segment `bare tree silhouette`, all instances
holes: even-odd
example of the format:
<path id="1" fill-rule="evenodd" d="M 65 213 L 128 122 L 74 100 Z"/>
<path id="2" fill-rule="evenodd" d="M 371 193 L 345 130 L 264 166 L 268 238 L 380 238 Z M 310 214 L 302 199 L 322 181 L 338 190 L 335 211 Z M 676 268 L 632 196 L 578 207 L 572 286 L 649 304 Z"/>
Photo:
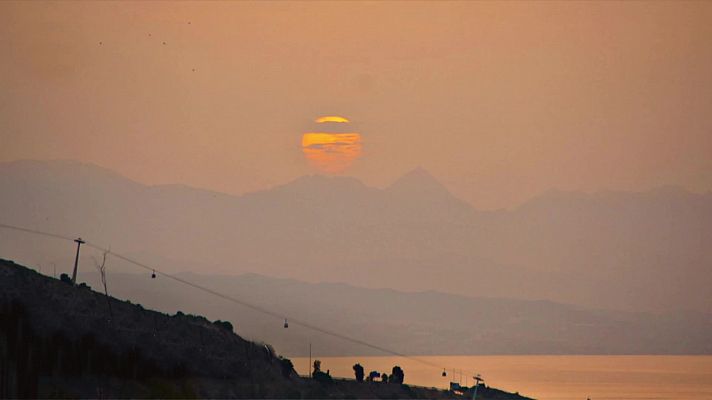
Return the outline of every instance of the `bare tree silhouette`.
<path id="1" fill-rule="evenodd" d="M 94 258 L 94 264 L 100 275 L 100 277 L 105 294 L 110 315 L 110 319 L 109 322 L 112 323 L 113 321 L 113 311 L 111 305 L 111 301 L 108 292 L 107 280 L 106 275 L 106 263 L 109 250 L 103 251 L 101 263 L 98 259 Z"/>

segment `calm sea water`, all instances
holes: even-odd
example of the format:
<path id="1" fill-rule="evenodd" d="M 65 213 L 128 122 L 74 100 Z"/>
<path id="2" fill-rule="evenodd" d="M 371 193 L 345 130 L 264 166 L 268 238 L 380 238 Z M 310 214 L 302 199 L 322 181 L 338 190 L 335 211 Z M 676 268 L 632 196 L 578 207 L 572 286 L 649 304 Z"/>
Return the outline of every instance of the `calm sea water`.
<path id="1" fill-rule="evenodd" d="M 431 387 L 446 388 L 451 380 L 459 381 L 463 384 L 472 384 L 471 374 L 452 372 L 452 368 L 480 373 L 488 385 L 501 389 L 540 399 L 588 399 L 594 400 L 615 399 L 712 399 L 712 356 L 428 356 L 419 358 L 429 363 L 449 368 L 447 377 L 442 377 L 442 368 L 437 369 L 414 360 L 395 357 L 315 357 L 321 359 L 323 371 L 329 369 L 332 376 L 353 377 L 352 366 L 357 362 L 364 366 L 366 373 L 373 370 L 389 373 L 394 365 L 400 365 L 405 371 L 406 383 Z M 308 374 L 308 358 L 292 358 L 298 373 Z"/>

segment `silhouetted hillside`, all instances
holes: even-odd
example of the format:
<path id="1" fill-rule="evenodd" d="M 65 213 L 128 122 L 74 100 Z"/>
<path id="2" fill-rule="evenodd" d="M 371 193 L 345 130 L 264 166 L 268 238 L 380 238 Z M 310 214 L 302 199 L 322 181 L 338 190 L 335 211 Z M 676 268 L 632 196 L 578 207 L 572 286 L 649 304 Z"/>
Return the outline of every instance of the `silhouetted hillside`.
<path id="1" fill-rule="evenodd" d="M 190 398 L 194 397 L 209 398 L 430 398 L 457 397 L 452 393 L 397 384 L 367 383 L 339 380 L 327 384 L 303 379 L 297 376 L 289 362 L 278 357 L 270 346 L 248 341 L 233 333 L 229 324 L 211 322 L 202 317 L 179 313 L 172 316 L 145 309 L 140 305 L 109 298 L 83 285 L 75 286 L 42 275 L 12 262 L 0 259 L 0 398 L 26 397 L 33 398 L 75 397 L 88 398 Z M 523 399 L 518 396 L 490 389 L 488 398 Z"/>

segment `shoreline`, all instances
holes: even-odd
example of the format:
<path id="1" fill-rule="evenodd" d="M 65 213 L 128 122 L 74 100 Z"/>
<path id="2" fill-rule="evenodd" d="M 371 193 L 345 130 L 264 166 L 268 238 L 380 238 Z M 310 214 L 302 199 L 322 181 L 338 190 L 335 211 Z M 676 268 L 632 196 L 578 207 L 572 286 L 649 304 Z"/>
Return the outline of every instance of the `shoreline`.
<path id="1" fill-rule="evenodd" d="M 654 395 L 660 397 L 681 399 L 712 398 L 712 355 L 509 355 L 501 356 L 487 355 L 483 356 L 417 356 L 432 362 L 442 359 L 442 363 L 480 372 L 488 385 L 526 396 L 545 399 L 598 398 L 602 397 L 628 399 Z M 453 376 L 452 370 L 447 370 L 448 376 L 443 378 L 429 367 L 420 368 L 419 364 L 410 364 L 396 358 L 376 356 L 350 357 L 321 357 L 317 355 L 312 358 L 321 360 L 324 368 L 330 368 L 332 375 L 353 374 L 350 367 L 356 360 L 368 370 L 381 368 L 397 363 L 405 370 L 405 383 L 445 389 Z M 292 357 L 295 369 L 301 373 L 305 368 L 308 358 Z M 462 383 L 467 383 L 463 374 Z M 675 379 L 666 379 L 672 375 Z"/>

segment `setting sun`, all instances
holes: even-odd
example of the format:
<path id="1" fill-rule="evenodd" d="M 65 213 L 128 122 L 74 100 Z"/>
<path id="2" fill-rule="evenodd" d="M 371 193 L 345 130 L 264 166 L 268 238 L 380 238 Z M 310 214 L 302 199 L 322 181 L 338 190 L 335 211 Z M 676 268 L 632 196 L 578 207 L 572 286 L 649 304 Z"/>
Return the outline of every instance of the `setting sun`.
<path id="1" fill-rule="evenodd" d="M 347 118 L 339 116 L 323 116 L 316 119 L 315 122 L 320 123 L 331 122 L 342 123 L 346 123 L 350 122 Z"/>
<path id="2" fill-rule="evenodd" d="M 351 165 L 353 161 L 359 157 L 361 153 L 361 136 L 357 133 L 337 133 L 315 132 L 313 133 L 305 133 L 302 138 L 302 148 L 306 157 L 314 167 L 323 172 L 333 174 L 337 174 L 342 172 Z"/>
<path id="3" fill-rule="evenodd" d="M 330 174 L 338 174 L 346 170 L 362 153 L 362 139 L 359 133 L 351 131 L 350 122 L 345 116 L 322 116 L 314 120 L 318 125 L 318 131 L 309 132 L 302 134 L 302 151 L 311 165 L 318 170 Z"/>

